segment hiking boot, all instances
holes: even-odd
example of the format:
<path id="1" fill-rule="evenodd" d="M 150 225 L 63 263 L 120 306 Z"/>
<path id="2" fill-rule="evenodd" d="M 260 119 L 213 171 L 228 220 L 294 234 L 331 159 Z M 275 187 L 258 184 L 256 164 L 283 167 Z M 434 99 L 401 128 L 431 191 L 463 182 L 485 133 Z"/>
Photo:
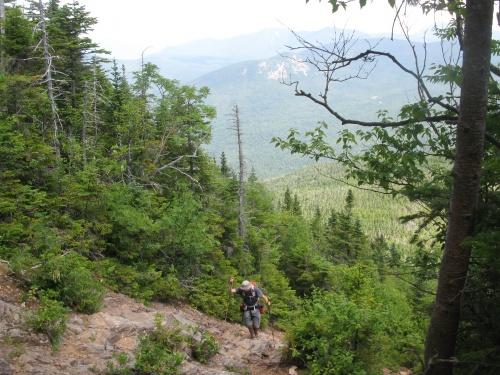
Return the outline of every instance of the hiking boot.
<path id="1" fill-rule="evenodd" d="M 256 337 L 256 334 L 253 327 L 248 327 L 248 329 L 250 333 L 250 338 L 253 339 Z"/>

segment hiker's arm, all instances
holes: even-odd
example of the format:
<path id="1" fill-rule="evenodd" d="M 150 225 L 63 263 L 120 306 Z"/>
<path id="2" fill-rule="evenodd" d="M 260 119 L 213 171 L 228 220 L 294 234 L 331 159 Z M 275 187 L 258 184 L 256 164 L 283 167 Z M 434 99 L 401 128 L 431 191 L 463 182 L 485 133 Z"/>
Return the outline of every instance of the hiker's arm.
<path id="1" fill-rule="evenodd" d="M 235 279 L 236 278 L 232 277 L 229 279 L 229 283 L 231 284 L 230 290 L 229 288 L 230 293 L 234 294 L 235 292 L 236 294 L 237 290 L 236 288 L 232 288 L 232 287 L 234 283 Z"/>
<path id="2" fill-rule="evenodd" d="M 271 301 L 269 300 L 268 296 L 267 296 L 263 294 L 262 297 L 268 305 L 271 305 Z"/>

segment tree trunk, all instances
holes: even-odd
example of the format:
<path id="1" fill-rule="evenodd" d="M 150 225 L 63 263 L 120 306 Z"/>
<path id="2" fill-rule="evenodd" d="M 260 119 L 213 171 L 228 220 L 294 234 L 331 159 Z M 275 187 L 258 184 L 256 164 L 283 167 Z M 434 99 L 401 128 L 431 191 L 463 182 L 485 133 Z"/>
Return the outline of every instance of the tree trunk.
<path id="1" fill-rule="evenodd" d="M 236 131 L 238 147 L 239 167 L 239 187 L 238 191 L 239 199 L 238 226 L 238 230 L 240 238 L 245 242 L 246 234 L 245 204 L 245 197 L 244 174 L 244 158 L 243 151 L 242 138 L 241 125 L 239 115 L 239 109 L 237 105 L 234 106 L 233 112 L 234 130 Z"/>
<path id="2" fill-rule="evenodd" d="M 5 33 L 5 21 L 6 17 L 5 10 L 5 2 L 4 0 L 0 0 L 0 37 L 2 40 L 2 44 L 0 47 L 1 48 L 0 53 L 0 72 L 4 72 L 5 66 L 5 56 L 4 51 L 3 40 Z"/>
<path id="3" fill-rule="evenodd" d="M 93 63 L 93 83 L 92 87 L 93 113 L 94 136 L 94 147 L 97 147 L 97 143 L 99 126 L 99 117 L 97 105 L 98 101 L 97 82 L 97 61 L 96 56 L 93 56 L 92 65 Z"/>
<path id="4" fill-rule="evenodd" d="M 466 0 L 465 35 L 463 47 L 463 81 L 461 93 L 459 122 L 457 128 L 456 153 L 453 171 L 453 184 L 450 202 L 450 210 L 444 252 L 439 275 L 436 299 L 427 336 L 425 352 L 426 375 L 449 375 L 453 373 L 453 363 L 460 317 L 461 301 L 469 264 L 471 249 L 462 242 L 472 233 L 479 194 L 481 167 L 484 149 L 486 110 L 491 48 L 493 5 L 493 0 Z"/>
<path id="5" fill-rule="evenodd" d="M 87 162 L 87 147 L 88 143 L 87 139 L 87 135 L 88 115 L 87 117 L 88 109 L 88 85 L 87 81 L 85 81 L 84 86 L 84 99 L 82 115 L 82 135 L 81 133 L 82 141 L 82 151 L 83 165 L 86 166 Z"/>
<path id="6" fill-rule="evenodd" d="M 0 34 L 2 37 L 5 33 L 5 28 L 4 24 L 5 20 L 5 0 L 0 0 L 0 22 L 1 20 L 0 27 Z"/>
<path id="7" fill-rule="evenodd" d="M 59 129 L 59 118 L 57 106 L 55 99 L 53 73 L 53 58 L 50 51 L 46 21 L 45 9 L 42 0 L 39 0 L 38 6 L 40 21 L 39 25 L 42 36 L 42 43 L 44 59 L 44 66 L 46 70 L 44 75 L 47 86 L 47 94 L 50 102 L 53 128 L 53 143 L 57 156 L 60 156 Z"/>

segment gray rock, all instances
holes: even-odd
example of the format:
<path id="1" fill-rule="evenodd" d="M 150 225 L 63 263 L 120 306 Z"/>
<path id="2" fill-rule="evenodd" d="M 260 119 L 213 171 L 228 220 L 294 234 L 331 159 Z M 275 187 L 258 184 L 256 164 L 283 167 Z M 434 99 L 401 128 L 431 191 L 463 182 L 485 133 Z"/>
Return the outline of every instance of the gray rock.
<path id="1" fill-rule="evenodd" d="M 251 366 L 252 375 L 274 375 L 276 367 L 280 362 L 284 342 L 280 333 L 275 333 L 276 341 L 267 331 L 262 331 L 257 340 L 250 340 L 246 331 L 241 325 L 228 323 L 205 315 L 185 305 L 170 305 L 157 303 L 148 308 L 123 295 L 110 293 L 106 296 L 103 309 L 98 313 L 90 315 L 71 314 L 63 342 L 58 352 L 53 353 L 45 335 L 39 335 L 27 330 L 21 317 L 25 309 L 0 301 L 0 317 L 8 317 L 4 320 L 0 318 L 0 334 L 22 337 L 24 354 L 0 363 L 0 375 L 21 374 L 62 375 L 91 375 L 105 368 L 108 361 L 115 361 L 117 355 L 124 353 L 130 358 L 128 365 L 132 366 L 134 362 L 134 355 L 140 335 L 154 328 L 155 315 L 160 314 L 164 319 L 163 326 L 167 328 L 179 328 L 182 333 L 189 336 L 196 335 L 195 340 L 201 340 L 200 332 L 197 328 L 206 329 L 216 338 L 220 346 L 219 353 L 207 364 L 201 364 L 187 357 L 190 349 L 187 343 L 179 350 L 185 353 L 186 358 L 182 366 L 182 373 L 186 375 L 237 375 L 237 369 Z"/>
<path id="2" fill-rule="evenodd" d="M 14 329 L 10 329 L 7 334 L 10 338 L 15 339 L 22 339 L 25 335 L 25 333 L 19 329 L 17 328 L 12 328 Z"/>
<path id="3" fill-rule="evenodd" d="M 11 368 L 8 362 L 0 357 L 0 375 L 12 375 L 13 373 Z"/>

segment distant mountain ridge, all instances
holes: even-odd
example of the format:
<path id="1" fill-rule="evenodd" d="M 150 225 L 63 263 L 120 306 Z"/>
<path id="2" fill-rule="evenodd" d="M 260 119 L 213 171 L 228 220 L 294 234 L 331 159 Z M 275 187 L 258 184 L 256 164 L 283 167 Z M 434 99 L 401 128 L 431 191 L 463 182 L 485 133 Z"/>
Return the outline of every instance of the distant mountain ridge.
<path id="1" fill-rule="evenodd" d="M 248 169 L 253 166 L 261 177 L 268 177 L 283 174 L 310 163 L 307 159 L 276 149 L 270 142 L 273 136 L 287 137 L 288 129 L 293 128 L 303 132 L 314 128 L 320 120 L 335 125 L 335 120 L 325 109 L 305 98 L 295 96 L 293 88 L 280 83 L 281 79 L 291 76 L 293 80 L 300 80 L 300 87 L 316 95 L 323 89 L 324 84 L 323 75 L 306 64 L 278 56 L 272 58 L 240 62 L 207 74 L 193 81 L 198 86 L 207 86 L 212 90 L 208 102 L 217 108 L 218 115 L 213 124 L 213 135 L 211 144 L 206 148 L 215 156 L 224 151 L 232 165 L 235 165 L 236 153 L 235 138 L 228 129 L 230 124 L 228 114 L 236 103 L 240 107 Z M 348 117 L 365 120 L 376 119 L 378 110 L 384 109 L 395 115 L 402 104 L 418 100 L 415 80 L 385 61 L 378 64 L 368 79 L 358 79 L 338 84 L 334 84 L 330 93 L 330 102 L 339 112 Z M 399 56 L 403 63 L 411 67 L 413 57 L 410 51 L 402 53 L 407 46 L 405 41 L 382 41 L 378 48 Z M 429 58 L 435 58 L 441 54 L 441 47 L 435 43 L 427 46 Z M 336 131 L 331 131 L 332 138 Z"/>
<path id="2" fill-rule="evenodd" d="M 301 86 L 316 95 L 322 90 L 324 83 L 321 75 L 306 64 L 284 58 L 282 54 L 288 50 L 285 45 L 298 45 L 295 36 L 287 29 L 268 29 L 256 33 L 220 40 L 203 40 L 165 49 L 145 58 L 158 66 L 164 76 L 199 86 L 209 86 L 211 93 L 208 102 L 217 108 L 218 115 L 213 124 L 213 138 L 207 149 L 216 159 L 224 150 L 231 165 L 236 166 L 236 150 L 234 137 L 228 129 L 230 125 L 228 115 L 235 104 L 239 104 L 244 132 L 245 150 L 248 171 L 253 166 L 261 177 L 270 177 L 286 173 L 308 164 L 309 160 L 278 150 L 270 143 L 272 136 L 286 136 L 289 128 L 294 128 L 300 131 L 311 130 L 320 120 L 332 123 L 334 119 L 322 108 L 304 98 L 295 96 L 292 88 L 280 83 L 281 78 L 290 76 L 301 81 Z M 330 94 L 330 102 L 344 115 L 360 119 L 376 119 L 378 109 L 384 109 L 394 114 L 403 104 L 417 100 L 415 80 L 387 61 L 381 60 L 368 79 L 350 81 L 334 86 Z M 406 41 L 399 40 L 389 41 L 358 34 L 360 50 L 368 47 L 363 38 L 380 50 L 387 51 L 397 56 L 401 62 L 411 68 L 414 66 L 413 56 Z M 304 39 L 327 44 L 331 42 L 333 28 L 299 33 Z M 438 60 L 442 53 L 440 43 L 427 43 L 427 62 Z M 140 68 L 139 60 L 124 62 L 129 72 Z M 422 58 L 422 44 L 414 43 Z"/>
<path id="3" fill-rule="evenodd" d="M 282 28 L 275 28 L 225 39 L 207 39 L 195 41 L 177 46 L 168 47 L 145 57 L 146 61 L 159 65 L 162 74 L 170 78 L 174 78 L 187 83 L 206 74 L 233 64 L 249 60 L 266 59 L 285 51 L 285 45 L 294 43 L 295 39 L 293 35 L 289 30 Z M 327 41 L 330 37 L 333 29 L 327 28 L 312 32 L 299 32 L 303 36 L 312 40 Z M 140 55 L 136 59 L 120 60 L 126 67 L 128 71 L 138 70 L 141 62 Z"/>

